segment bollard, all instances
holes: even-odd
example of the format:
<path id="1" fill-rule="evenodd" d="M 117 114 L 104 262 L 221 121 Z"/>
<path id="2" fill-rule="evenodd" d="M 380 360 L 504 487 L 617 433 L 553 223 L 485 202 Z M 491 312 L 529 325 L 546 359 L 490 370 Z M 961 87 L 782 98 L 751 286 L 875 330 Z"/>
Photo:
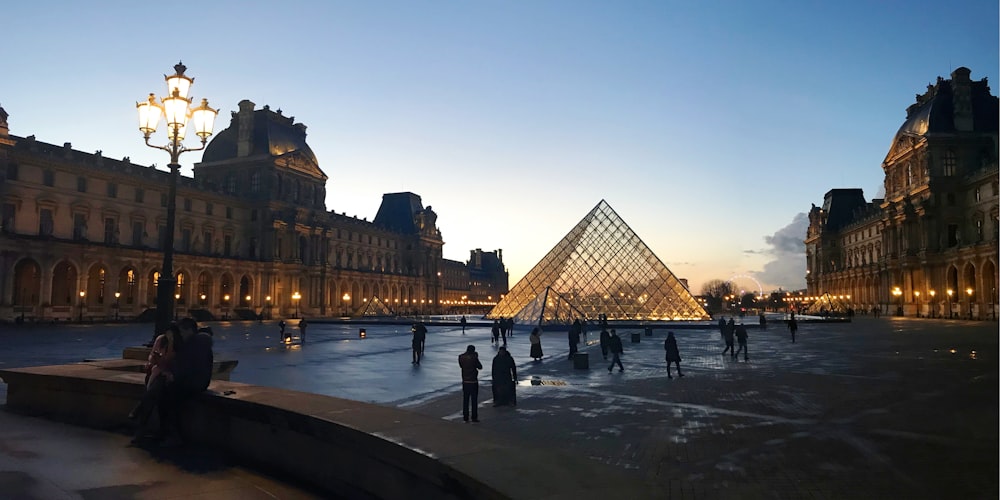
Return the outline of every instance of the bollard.
<path id="1" fill-rule="evenodd" d="M 589 369 L 589 352 L 574 352 L 573 363 L 574 369 Z"/>
<path id="2" fill-rule="evenodd" d="M 637 332 L 635 332 L 631 334 L 631 343 L 640 343 L 641 339 L 641 334 Z"/>

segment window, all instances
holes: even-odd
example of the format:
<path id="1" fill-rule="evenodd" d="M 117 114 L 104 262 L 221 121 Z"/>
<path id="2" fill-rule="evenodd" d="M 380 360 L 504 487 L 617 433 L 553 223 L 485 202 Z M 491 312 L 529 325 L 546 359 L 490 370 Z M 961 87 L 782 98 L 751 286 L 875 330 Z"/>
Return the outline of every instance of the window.
<path id="1" fill-rule="evenodd" d="M 158 248 L 165 249 L 166 235 L 166 227 L 163 225 L 158 225 Z"/>
<path id="2" fill-rule="evenodd" d="M 260 182 L 261 174 L 258 172 L 256 172 L 251 175 L 251 181 L 250 192 L 255 193 L 259 192 L 260 188 Z"/>
<path id="3" fill-rule="evenodd" d="M 225 214 L 226 219 L 232 219 L 232 207 L 228 207 L 227 205 L 226 210 L 226 216 Z"/>
<path id="4" fill-rule="evenodd" d="M 975 202 L 980 202 L 981 200 L 981 189 L 980 187 L 976 187 L 974 191 L 974 198 Z"/>
<path id="5" fill-rule="evenodd" d="M 14 163 L 7 164 L 6 175 L 6 180 L 18 180 L 19 174 L 19 170 L 18 165 Z"/>
<path id="6" fill-rule="evenodd" d="M 15 228 L 14 225 L 16 210 L 16 205 L 13 203 L 4 203 L 2 211 L 2 219 L 0 219 L 0 231 L 7 233 L 13 233 Z"/>
<path id="7" fill-rule="evenodd" d="M 943 157 L 943 176 L 953 176 L 956 174 L 957 160 L 956 154 L 952 150 L 946 151 Z"/>
<path id="8" fill-rule="evenodd" d="M 227 192 L 230 194 L 235 194 L 237 189 L 236 182 L 236 178 L 231 175 L 227 177 Z"/>
<path id="9" fill-rule="evenodd" d="M 955 204 L 955 197 L 953 193 L 947 193 L 946 196 L 946 202 L 947 206 L 954 206 Z"/>
<path id="10" fill-rule="evenodd" d="M 87 230 L 86 225 L 86 218 L 84 214 L 80 213 L 76 213 L 72 216 L 74 217 L 73 232 L 73 238 L 76 240 L 81 240 L 85 239 Z"/>
<path id="11" fill-rule="evenodd" d="M 53 233 L 54 222 L 52 209 L 46 209 L 44 208 L 40 210 L 39 229 L 39 236 L 51 236 Z"/>
<path id="12" fill-rule="evenodd" d="M 135 193 L 135 202 L 139 203 L 143 203 L 144 201 L 144 189 L 142 188 L 136 188 Z"/>
<path id="13" fill-rule="evenodd" d="M 947 247 L 956 247 L 959 243 L 958 224 L 949 224 L 947 230 Z"/>
<path id="14" fill-rule="evenodd" d="M 256 251 L 257 243 L 258 241 L 256 237 L 251 237 L 248 251 L 250 259 L 251 258 L 256 258 L 257 253 Z"/>
<path id="15" fill-rule="evenodd" d="M 189 252 L 191 251 L 191 239 L 192 233 L 191 229 L 184 228 L 181 232 L 181 245 L 182 251 Z"/>
<path id="16" fill-rule="evenodd" d="M 142 246 L 144 229 L 143 228 L 144 224 L 140 221 L 134 221 L 132 224 L 132 246 Z"/>
<path id="17" fill-rule="evenodd" d="M 212 245 L 213 233 L 210 231 L 205 231 L 203 234 L 203 253 L 208 254 L 212 254 Z"/>
<path id="18" fill-rule="evenodd" d="M 191 199 L 187 198 L 185 198 L 183 203 L 184 209 L 185 211 L 190 212 L 192 208 L 192 203 Z"/>
<path id="19" fill-rule="evenodd" d="M 253 209 L 251 210 L 250 219 L 252 221 L 257 221 L 258 216 L 258 212 L 257 209 Z"/>
<path id="20" fill-rule="evenodd" d="M 224 241 L 223 256 L 229 257 L 231 253 L 232 235 L 224 235 Z"/>
<path id="21" fill-rule="evenodd" d="M 116 237 L 117 229 L 116 220 L 113 218 L 105 218 L 104 225 L 104 243 L 107 245 L 112 245 L 117 243 L 117 235 Z"/>
<path id="22" fill-rule="evenodd" d="M 77 191 L 83 193 L 87 192 L 87 180 L 84 176 L 79 176 L 77 179 Z"/>
<path id="23" fill-rule="evenodd" d="M 206 204 L 206 214 L 209 215 L 213 215 L 214 210 L 214 206 L 212 203 L 208 202 Z"/>
<path id="24" fill-rule="evenodd" d="M 107 185 L 107 196 L 110 198 L 117 198 L 117 184 L 114 182 L 108 182 Z"/>
<path id="25" fill-rule="evenodd" d="M 278 237 L 276 240 L 274 252 L 275 254 L 275 258 L 280 259 L 281 259 L 282 255 L 282 245 L 283 243 L 282 238 Z"/>
<path id="26" fill-rule="evenodd" d="M 50 187 L 54 186 L 54 171 L 50 170 L 45 170 L 43 173 L 43 185 Z"/>

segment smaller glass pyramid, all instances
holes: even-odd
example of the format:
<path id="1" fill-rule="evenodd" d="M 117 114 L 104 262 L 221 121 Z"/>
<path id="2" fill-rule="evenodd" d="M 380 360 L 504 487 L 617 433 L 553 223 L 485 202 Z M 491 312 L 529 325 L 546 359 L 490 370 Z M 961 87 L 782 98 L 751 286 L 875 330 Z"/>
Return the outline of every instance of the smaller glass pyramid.
<path id="1" fill-rule="evenodd" d="M 377 296 L 373 296 L 359 312 L 356 316 L 363 317 L 390 317 L 395 315 L 389 306 Z"/>
<path id="2" fill-rule="evenodd" d="M 569 323 L 576 319 L 596 320 L 601 313 L 609 320 L 658 321 L 709 319 L 709 315 L 673 274 L 605 201 L 601 200 L 573 229 L 520 280 L 486 316 L 490 319 L 513 316 L 520 324 Z"/>

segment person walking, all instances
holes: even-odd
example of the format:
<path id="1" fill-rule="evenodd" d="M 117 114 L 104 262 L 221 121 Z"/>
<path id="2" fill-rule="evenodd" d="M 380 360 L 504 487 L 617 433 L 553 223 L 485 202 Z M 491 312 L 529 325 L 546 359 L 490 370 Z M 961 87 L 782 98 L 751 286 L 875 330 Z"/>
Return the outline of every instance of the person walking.
<path id="1" fill-rule="evenodd" d="M 530 355 L 535 361 L 539 361 L 543 356 L 543 352 L 540 340 L 540 331 L 538 327 L 534 327 L 529 337 L 530 349 Z"/>
<path id="2" fill-rule="evenodd" d="M 412 364 L 420 365 L 424 348 L 427 330 L 422 322 L 417 322 L 411 327 L 412 337 L 411 343 L 412 351 Z"/>
<path id="3" fill-rule="evenodd" d="M 500 347 L 493 361 L 491 374 L 492 378 L 493 406 L 500 406 L 509 405 L 516 406 L 516 364 L 512 357 L 505 347 Z"/>
<path id="4" fill-rule="evenodd" d="M 580 340 L 580 336 L 579 331 L 576 326 L 580 325 L 578 319 L 577 322 L 572 325 L 571 326 L 567 333 L 568 339 L 569 350 L 568 359 L 572 361 L 575 355 L 578 350 L 578 345 Z"/>
<path id="5" fill-rule="evenodd" d="M 735 334 L 739 347 L 737 351 L 733 354 L 734 359 L 738 357 L 738 354 L 742 351 L 744 355 L 744 360 L 748 362 L 748 358 L 747 341 L 748 333 L 745 325 L 741 322 L 736 328 Z"/>
<path id="6" fill-rule="evenodd" d="M 664 344 L 665 354 L 665 358 L 667 365 L 668 378 L 672 379 L 670 368 L 672 363 L 676 363 L 677 372 L 679 377 L 684 377 L 684 375 L 681 371 L 680 364 L 681 360 L 675 336 L 673 332 L 668 332 L 667 338 L 665 340 Z"/>
<path id="7" fill-rule="evenodd" d="M 791 334 L 791 339 L 792 343 L 795 343 L 795 338 L 797 330 L 797 321 L 793 315 L 787 322 L 787 326 Z"/>
<path id="8" fill-rule="evenodd" d="M 609 341 L 609 349 L 613 357 L 611 363 L 608 368 L 609 373 L 611 373 L 616 363 L 619 368 L 619 372 L 623 372 L 624 369 L 619 356 L 623 353 L 623 348 L 621 340 L 617 334 L 615 329 L 611 329 Z"/>
<path id="9" fill-rule="evenodd" d="M 727 326 L 726 319 L 725 321 L 725 316 L 721 316 L 719 320 L 718 325 L 720 333 L 720 337 L 724 339 Z"/>
<path id="10" fill-rule="evenodd" d="M 478 394 L 479 390 L 478 377 L 478 371 L 483 368 L 474 345 L 468 345 L 465 353 L 458 356 L 458 360 L 462 375 L 463 401 L 463 419 L 467 424 L 470 420 L 470 408 L 471 410 L 471 422 L 479 423 L 478 414 Z"/>
<path id="11" fill-rule="evenodd" d="M 492 339 L 491 343 L 496 344 L 499 342 L 500 330 L 499 320 L 494 320 L 491 331 Z"/>
<path id="12" fill-rule="evenodd" d="M 766 330 L 767 328 L 767 320 L 765 315 L 762 311 L 759 316 L 759 323 L 761 330 Z"/>
<path id="13" fill-rule="evenodd" d="M 282 342 L 289 340 L 288 336 L 286 334 L 286 323 L 284 320 L 280 320 L 278 325 L 279 327 L 279 332 L 280 338 Z"/>
<path id="14" fill-rule="evenodd" d="M 734 335 L 735 331 L 735 326 L 727 324 L 723 330 L 723 337 L 726 347 L 722 353 L 724 355 L 728 352 L 730 353 L 731 357 L 735 357 Z"/>
<path id="15" fill-rule="evenodd" d="M 599 339 L 600 346 L 602 353 L 603 359 L 607 360 L 608 351 L 610 338 L 610 335 L 606 328 L 602 328 Z"/>
<path id="16" fill-rule="evenodd" d="M 505 318 L 500 318 L 499 323 L 500 334 L 503 345 L 506 346 L 507 344 L 507 332 L 508 334 L 507 319 Z"/>

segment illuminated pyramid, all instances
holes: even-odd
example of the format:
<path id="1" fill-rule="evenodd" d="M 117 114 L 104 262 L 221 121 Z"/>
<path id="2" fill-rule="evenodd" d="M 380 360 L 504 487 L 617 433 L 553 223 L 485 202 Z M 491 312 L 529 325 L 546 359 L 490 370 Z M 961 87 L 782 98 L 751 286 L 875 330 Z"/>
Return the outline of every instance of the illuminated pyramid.
<path id="1" fill-rule="evenodd" d="M 570 323 L 576 318 L 596 320 L 599 314 L 605 314 L 609 320 L 658 321 L 709 319 L 709 315 L 673 274 L 605 201 L 601 200 L 573 229 L 518 282 L 488 314 L 487 318 L 513 317 L 521 324 Z"/>
<path id="2" fill-rule="evenodd" d="M 355 316 L 364 317 L 390 317 L 395 315 L 389 306 L 377 296 L 373 296 L 371 300 L 367 301 L 365 305 L 360 312 Z"/>

